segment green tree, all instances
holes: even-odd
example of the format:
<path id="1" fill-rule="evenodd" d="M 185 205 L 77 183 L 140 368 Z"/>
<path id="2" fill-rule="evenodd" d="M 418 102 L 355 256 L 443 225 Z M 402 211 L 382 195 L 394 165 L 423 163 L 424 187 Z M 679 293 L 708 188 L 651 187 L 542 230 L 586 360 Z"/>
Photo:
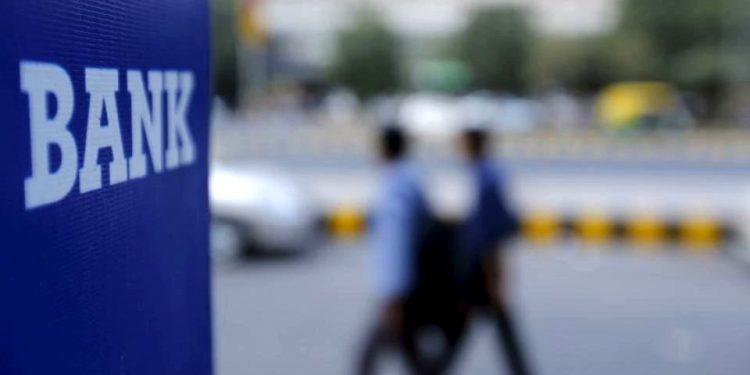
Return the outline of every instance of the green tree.
<path id="1" fill-rule="evenodd" d="M 392 32 L 379 14 L 371 8 L 364 8 L 359 10 L 352 25 L 340 33 L 337 38 L 337 50 L 332 65 L 332 77 L 335 82 L 351 89 L 361 98 L 367 98 L 378 94 L 390 92 L 399 88 L 401 84 L 401 79 L 399 63 L 399 45 L 396 35 Z"/>
<path id="2" fill-rule="evenodd" d="M 722 62 L 726 57 L 721 54 L 726 33 L 732 26 L 727 10 L 730 0 L 627 0 L 623 5 L 621 23 L 617 33 L 621 35 L 636 35 L 646 39 L 653 47 L 655 64 L 653 73 L 682 87 L 701 90 L 720 84 L 724 74 Z"/>
<path id="3" fill-rule="evenodd" d="M 528 73 L 527 68 L 530 61 L 531 46 L 534 39 L 534 35 L 523 10 L 510 7 L 493 7 L 479 9 L 473 13 L 466 28 L 459 39 L 462 57 L 471 70 L 475 88 L 520 93 L 528 88 Z"/>
<path id="4" fill-rule="evenodd" d="M 611 73 L 600 55 L 598 46 L 600 43 L 598 38 L 558 38 L 553 37 L 541 39 L 537 42 L 533 51 L 529 70 L 531 82 L 534 89 L 545 89 L 557 87 L 564 87 L 575 91 L 590 92 L 599 90 L 605 83 L 612 80 Z"/>
<path id="5" fill-rule="evenodd" d="M 211 2 L 212 22 L 212 26 L 214 74 L 214 84 L 215 94 L 220 97 L 231 107 L 237 106 L 237 99 L 238 83 L 236 43 L 236 0 L 214 0 Z"/>

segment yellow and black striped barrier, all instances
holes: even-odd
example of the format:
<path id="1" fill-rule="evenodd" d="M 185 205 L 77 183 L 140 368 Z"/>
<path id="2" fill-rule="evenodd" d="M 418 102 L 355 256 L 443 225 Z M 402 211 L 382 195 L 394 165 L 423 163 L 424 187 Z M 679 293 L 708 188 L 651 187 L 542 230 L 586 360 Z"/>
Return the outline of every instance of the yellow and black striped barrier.
<path id="1" fill-rule="evenodd" d="M 362 236 L 367 229 L 367 215 L 361 210 L 351 207 L 341 207 L 331 212 L 325 220 L 327 232 L 337 239 L 349 240 L 356 239 Z"/>
<path id="2" fill-rule="evenodd" d="M 734 236 L 734 230 L 727 223 L 712 216 L 702 213 L 685 215 L 678 218 L 666 218 L 650 212 L 640 212 L 625 216 L 613 216 L 599 210 L 583 211 L 579 215 L 571 216 L 560 215 L 552 211 L 539 210 L 525 213 L 522 217 L 521 238 L 533 245 L 540 247 L 554 245 L 565 239 L 577 239 L 582 245 L 594 248 L 620 243 L 643 252 L 655 251 L 666 246 L 675 246 L 695 254 L 709 253 L 718 250 Z M 368 218 L 366 212 L 352 207 L 344 207 L 331 211 L 325 220 L 326 231 L 334 238 L 341 240 L 356 240 L 364 235 L 368 227 Z"/>

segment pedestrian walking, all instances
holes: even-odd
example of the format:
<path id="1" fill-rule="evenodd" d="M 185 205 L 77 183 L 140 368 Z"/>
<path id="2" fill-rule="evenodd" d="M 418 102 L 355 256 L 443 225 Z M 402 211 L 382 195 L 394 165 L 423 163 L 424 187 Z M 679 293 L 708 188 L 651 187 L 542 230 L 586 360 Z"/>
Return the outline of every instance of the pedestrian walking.
<path id="1" fill-rule="evenodd" d="M 377 359 L 385 349 L 391 348 L 402 354 L 408 366 L 413 373 L 422 373 L 414 335 L 409 333 L 411 327 L 406 311 L 406 306 L 413 291 L 415 279 L 415 261 L 414 250 L 417 246 L 422 223 L 428 209 L 420 180 L 409 158 L 409 141 L 403 130 L 396 126 L 388 126 L 381 131 L 378 146 L 379 155 L 382 165 L 382 177 L 380 189 L 372 213 L 372 227 L 370 235 L 371 263 L 378 299 L 376 303 L 378 307 L 375 322 L 368 332 L 357 370 L 358 374 L 370 374 L 374 372 Z"/>
<path id="2" fill-rule="evenodd" d="M 483 129 L 468 129 L 463 132 L 459 141 L 460 148 L 466 159 L 472 181 L 473 199 L 470 210 L 460 233 L 458 265 L 464 300 L 470 314 L 482 313 L 494 320 L 500 344 L 504 350 L 506 360 L 512 374 L 517 375 L 529 375 L 530 371 L 512 316 L 508 297 L 507 272 L 507 265 L 504 248 L 508 240 L 518 231 L 519 221 L 510 207 L 505 194 L 505 182 L 499 168 L 491 159 L 489 149 L 489 133 Z"/>

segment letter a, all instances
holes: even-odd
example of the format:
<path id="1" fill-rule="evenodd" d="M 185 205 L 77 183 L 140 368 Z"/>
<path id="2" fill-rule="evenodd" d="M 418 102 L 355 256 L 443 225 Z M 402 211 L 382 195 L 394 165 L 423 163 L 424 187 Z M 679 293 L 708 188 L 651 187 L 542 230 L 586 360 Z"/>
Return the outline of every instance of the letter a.
<path id="1" fill-rule="evenodd" d="M 118 73 L 116 69 L 104 69 L 86 68 L 85 73 L 85 82 L 86 90 L 89 95 L 89 106 L 84 161 L 83 166 L 80 170 L 80 191 L 83 193 L 99 189 L 102 185 L 102 169 L 98 162 L 99 149 L 111 148 L 113 159 L 109 166 L 109 184 L 113 185 L 127 180 L 127 163 L 124 155 L 115 95 L 119 88 Z M 103 110 L 107 117 L 107 125 L 103 126 L 101 117 Z"/>

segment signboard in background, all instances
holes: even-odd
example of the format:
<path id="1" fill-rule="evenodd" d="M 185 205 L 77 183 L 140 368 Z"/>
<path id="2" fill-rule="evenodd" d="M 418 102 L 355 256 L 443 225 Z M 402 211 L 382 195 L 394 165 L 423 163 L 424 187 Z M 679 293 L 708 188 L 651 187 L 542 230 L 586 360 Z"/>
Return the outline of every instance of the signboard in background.
<path id="1" fill-rule="evenodd" d="M 7 0 L 0 3 L 0 259 L 0 374 L 209 374 L 211 370 L 211 335 L 210 331 L 207 172 L 210 89 L 209 5 L 206 0 L 33 0 Z"/>

